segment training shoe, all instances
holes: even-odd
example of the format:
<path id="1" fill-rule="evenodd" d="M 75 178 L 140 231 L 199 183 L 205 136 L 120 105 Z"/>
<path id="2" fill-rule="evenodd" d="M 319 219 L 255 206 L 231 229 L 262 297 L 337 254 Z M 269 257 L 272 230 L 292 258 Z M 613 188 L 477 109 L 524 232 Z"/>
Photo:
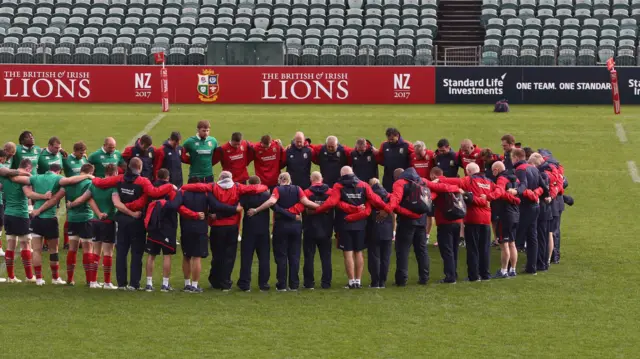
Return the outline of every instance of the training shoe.
<path id="1" fill-rule="evenodd" d="M 221 289 L 221 291 L 227 293 L 225 292 L 230 292 L 231 290 L 231 288 L 225 288 Z"/>
<path id="2" fill-rule="evenodd" d="M 251 289 L 242 289 L 242 291 L 246 293 L 250 293 L 251 291 Z"/>
<path id="3" fill-rule="evenodd" d="M 99 289 L 101 288 L 98 284 L 97 282 L 91 282 L 89 286 L 90 289 Z"/>
<path id="4" fill-rule="evenodd" d="M 129 285 L 125 287 L 126 291 L 135 291 L 139 288 L 136 288 L 132 286 Z"/>
<path id="5" fill-rule="evenodd" d="M 182 291 L 186 293 L 191 293 L 193 291 L 193 287 L 190 285 L 185 285 Z"/>
<path id="6" fill-rule="evenodd" d="M 191 287 L 193 288 L 191 292 L 192 293 L 196 294 L 200 294 L 203 293 L 203 289 L 200 287 Z"/>
<path id="7" fill-rule="evenodd" d="M 371 283 L 368 287 L 368 288 L 373 289 L 378 289 L 381 287 L 377 286 L 373 286 Z"/>
<path id="8" fill-rule="evenodd" d="M 36 283 L 36 279 L 34 275 L 33 277 L 29 278 L 28 278 L 24 281 L 27 283 Z"/>
<path id="9" fill-rule="evenodd" d="M 466 243 L 465 239 L 461 237 L 460 239 L 459 246 L 464 248 L 466 247 Z"/>
<path id="10" fill-rule="evenodd" d="M 5 257 L 5 253 L 3 249 L 1 247 L 0 249 L 0 257 Z"/>
<path id="11" fill-rule="evenodd" d="M 509 278 L 509 274 L 507 273 L 508 272 L 502 273 L 499 269 L 494 276 L 492 278 L 499 279 Z"/>
<path id="12" fill-rule="evenodd" d="M 147 292 L 153 292 L 154 290 L 153 286 L 151 285 L 145 285 L 147 286 L 143 289 Z"/>
<path id="13" fill-rule="evenodd" d="M 7 280 L 6 278 L 0 278 L 0 283 L 4 283 L 8 281 Z"/>
<path id="14" fill-rule="evenodd" d="M 36 279 L 36 282 L 35 282 L 37 286 L 44 286 L 46 283 L 44 279 Z"/>
<path id="15" fill-rule="evenodd" d="M 472 282 L 481 282 L 481 279 L 480 278 L 474 279 L 473 280 L 469 278 L 466 278 L 465 281 Z"/>
<path id="16" fill-rule="evenodd" d="M 344 289 L 356 289 L 356 284 L 346 284 L 344 287 Z"/>
<path id="17" fill-rule="evenodd" d="M 517 275 L 515 271 L 510 271 L 509 273 L 508 271 L 508 276 L 511 277 L 516 277 Z"/>
<path id="18" fill-rule="evenodd" d="M 69 250 L 69 245 L 67 242 L 65 245 L 64 243 L 63 250 Z"/>
<path id="19" fill-rule="evenodd" d="M 276 288 L 276 291 L 279 292 L 287 292 L 287 289 L 285 288 L 282 289 Z"/>
<path id="20" fill-rule="evenodd" d="M 456 284 L 456 280 L 452 281 L 444 279 L 442 279 L 438 281 L 438 284 Z"/>
<path id="21" fill-rule="evenodd" d="M 288 291 L 293 292 L 297 292 L 298 290 L 298 288 L 288 288 Z"/>
<path id="22" fill-rule="evenodd" d="M 14 277 L 15 278 L 8 278 L 7 282 L 10 283 L 17 283 L 15 284 L 19 283 L 22 283 L 22 280 L 19 279 Z"/>
<path id="23" fill-rule="evenodd" d="M 161 288 L 161 292 L 171 292 L 175 290 L 169 285 L 162 285 Z"/>
<path id="24" fill-rule="evenodd" d="M 304 289 L 311 291 L 315 290 L 315 287 L 313 286 L 303 286 Z"/>
<path id="25" fill-rule="evenodd" d="M 56 279 L 52 280 L 52 284 L 55 285 L 65 285 L 66 283 L 67 282 L 63 280 L 59 277 Z"/>
<path id="26" fill-rule="evenodd" d="M 119 288 L 112 283 L 104 283 L 102 287 L 103 289 L 110 290 L 114 290 Z"/>
<path id="27" fill-rule="evenodd" d="M 378 288 L 380 289 L 384 289 L 386 288 L 386 284 L 384 283 L 380 283 Z"/>
<path id="28" fill-rule="evenodd" d="M 74 281 L 70 281 L 69 283 L 68 281 L 66 285 L 69 286 L 75 286 L 75 282 Z"/>

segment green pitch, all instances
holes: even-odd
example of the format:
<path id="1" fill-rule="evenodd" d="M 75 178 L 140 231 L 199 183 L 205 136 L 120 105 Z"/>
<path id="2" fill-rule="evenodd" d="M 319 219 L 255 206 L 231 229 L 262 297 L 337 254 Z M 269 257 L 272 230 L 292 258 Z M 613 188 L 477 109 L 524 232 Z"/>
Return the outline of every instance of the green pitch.
<path id="1" fill-rule="evenodd" d="M 550 148 L 563 163 L 570 182 L 569 192 L 577 201 L 563 216 L 562 262 L 539 276 L 445 286 L 434 283 L 442 277 L 442 264 L 437 248 L 430 245 L 431 281 L 427 287 L 416 285 L 416 263 L 411 258 L 409 287 L 351 291 L 341 289 L 346 280 L 340 251 L 333 251 L 334 289 L 283 293 L 257 291 L 257 261 L 254 261 L 254 280 L 252 293 L 208 291 L 201 295 L 110 291 L 85 289 L 80 254 L 76 272 L 77 287 L 37 287 L 32 284 L 0 285 L 0 305 L 3 311 L 1 350 L 7 359 L 27 355 L 35 357 L 269 357 L 388 358 L 451 357 L 632 357 L 637 355 L 637 329 L 640 322 L 637 217 L 640 184 L 632 181 L 626 161 L 640 161 L 636 146 L 640 143 L 639 107 L 622 107 L 622 116 L 613 116 L 611 106 L 513 106 L 510 114 L 493 114 L 488 106 L 176 106 L 149 132 L 158 145 L 174 130 L 180 130 L 184 138 L 194 134 L 196 121 L 206 118 L 212 122 L 212 135 L 224 144 L 235 130 L 254 142 L 267 133 L 287 143 L 298 129 L 318 144 L 331 134 L 351 146 L 362 135 L 379 145 L 388 126 L 398 127 L 406 140 L 423 140 L 431 150 L 439 138 L 447 137 L 456 149 L 461 139 L 470 138 L 478 145 L 500 151 L 500 136 L 509 132 L 525 145 Z M 22 130 L 33 130 L 37 144 L 44 147 L 49 136 L 58 135 L 67 150 L 78 140 L 86 141 L 90 153 L 100 147 L 105 136 L 115 136 L 120 150 L 158 114 L 160 105 L 5 104 L 0 104 L 0 142 L 15 141 Z M 174 258 L 172 286 L 182 288 L 180 256 Z M 620 144 L 614 124 L 622 123 L 629 142 Z M 492 248 L 492 272 L 499 267 L 499 252 Z M 467 272 L 463 249 L 458 269 L 462 277 Z M 207 260 L 203 262 L 203 287 L 210 266 Z M 160 288 L 161 274 L 158 266 L 155 273 L 156 290 Z M 24 280 L 24 272 L 17 258 L 16 274 Z M 65 278 L 65 252 L 61 254 L 61 274 Z M 44 277 L 50 284 L 50 271 L 45 260 Z M 238 280 L 239 257 L 233 279 Z M 363 284 L 368 285 L 366 266 Z M 319 282 L 319 259 L 315 265 Z M 275 267 L 270 281 L 275 284 Z M 526 261 L 521 254 L 519 267 Z M 390 279 L 395 269 L 393 258 Z"/>

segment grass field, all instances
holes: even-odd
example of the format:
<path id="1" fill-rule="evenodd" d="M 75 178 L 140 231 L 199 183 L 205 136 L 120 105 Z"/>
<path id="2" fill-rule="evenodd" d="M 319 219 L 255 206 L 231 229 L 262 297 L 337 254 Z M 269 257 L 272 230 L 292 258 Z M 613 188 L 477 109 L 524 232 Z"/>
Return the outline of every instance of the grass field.
<path id="1" fill-rule="evenodd" d="M 432 279 L 428 287 L 418 286 L 415 261 L 411 260 L 409 287 L 353 291 L 340 289 L 346 279 L 339 251 L 334 252 L 334 289 L 285 293 L 260 293 L 255 282 L 258 264 L 254 261 L 254 289 L 251 293 L 208 291 L 198 295 L 90 290 L 81 285 L 70 287 L 0 284 L 0 304 L 3 310 L 1 349 L 4 357 L 126 357 L 309 357 L 350 358 L 487 357 L 637 357 L 637 329 L 640 322 L 637 217 L 640 184 L 632 181 L 626 161 L 640 161 L 636 146 L 640 143 L 640 107 L 622 107 L 622 116 L 613 116 L 610 106 L 513 106 L 510 114 L 495 115 L 488 106 L 176 106 L 150 133 L 158 144 L 173 130 L 180 130 L 184 137 L 194 134 L 197 119 L 212 120 L 212 134 L 223 144 L 233 131 L 242 131 L 247 139 L 256 140 L 264 133 L 287 140 L 299 129 L 317 143 L 332 133 L 351 146 L 361 135 L 379 144 L 388 125 L 398 127 L 407 140 L 422 140 L 431 148 L 444 136 L 456 147 L 462 138 L 470 138 L 480 146 L 500 151 L 500 136 L 510 132 L 525 145 L 550 148 L 563 163 L 570 182 L 569 192 L 577 202 L 563 214 L 563 262 L 534 277 L 519 276 L 515 279 L 447 286 L 434 284 L 442 275 L 442 264 L 437 248 L 429 245 Z M 116 137 L 120 149 L 158 115 L 159 105 L 1 104 L 0 109 L 0 142 L 15 141 L 22 130 L 33 130 L 38 145 L 44 146 L 49 136 L 58 135 L 67 149 L 78 139 L 86 142 L 90 151 L 98 149 L 106 135 Z M 180 257 L 175 257 L 171 284 L 181 288 Z M 623 125 L 628 141 L 622 145 L 616 135 L 615 122 Z M 492 272 L 499 266 L 499 251 L 492 250 Z M 466 267 L 462 250 L 459 271 L 465 273 Z M 16 272 L 23 279 L 25 274 L 18 260 Z M 83 284 L 81 265 L 75 271 Z M 45 263 L 45 279 L 50 282 L 50 274 Z M 162 275 L 156 270 L 156 288 Z M 239 260 L 232 280 L 237 280 Z M 207 262 L 202 272 L 210 270 Z"/>

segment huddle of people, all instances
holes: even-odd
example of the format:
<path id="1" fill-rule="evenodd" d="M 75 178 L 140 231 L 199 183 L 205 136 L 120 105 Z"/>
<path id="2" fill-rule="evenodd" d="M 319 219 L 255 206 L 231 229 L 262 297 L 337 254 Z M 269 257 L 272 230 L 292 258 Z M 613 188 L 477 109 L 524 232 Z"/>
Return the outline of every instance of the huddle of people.
<path id="1" fill-rule="evenodd" d="M 59 139 L 53 136 L 43 150 L 35 145 L 33 133 L 26 131 L 19 136 L 19 146 L 8 142 L 0 152 L 0 190 L 3 195 L 0 234 L 4 225 L 8 246 L 4 254 L 9 283 L 20 283 L 13 268 L 18 244 L 27 281 L 45 285 L 42 267 L 43 252 L 48 251 L 52 284 L 74 285 L 78 249 L 82 248 L 82 261 L 87 285 L 92 288 L 154 291 L 153 272 L 156 257 L 162 253 L 162 291 L 170 291 L 171 258 L 177 252 L 179 228 L 185 292 L 201 293 L 201 262 L 211 254 L 211 267 L 207 280 L 212 288 L 228 292 L 234 284 L 231 278 L 240 244 L 240 274 L 236 284 L 240 290 L 250 291 L 254 253 L 259 261 L 258 284 L 261 291 L 269 291 L 271 251 L 276 264 L 276 291 L 297 291 L 300 287 L 300 257 L 304 258 L 302 288 L 316 289 L 314 262 L 317 250 L 322 265 L 321 288 L 332 288 L 332 239 L 335 233 L 337 247 L 342 250 L 347 282 L 344 288 L 357 289 L 363 287 L 364 253 L 366 249 L 371 288 L 386 288 L 393 244 L 396 257 L 395 286 L 407 286 L 409 275 L 409 253 L 413 245 L 418 271 L 418 284 L 426 285 L 430 278 L 430 262 L 427 244 L 434 221 L 437 228 L 437 245 L 444 264 L 444 276 L 439 283 L 457 283 L 459 246 L 467 246 L 467 281 L 515 277 L 519 251 L 526 251 L 525 273 L 534 275 L 560 260 L 560 219 L 566 203 L 573 204 L 572 198 L 563 194 L 567 185 L 563 168 L 548 150 L 524 151 L 510 134 L 502 137 L 503 156 L 478 147 L 466 139 L 456 153 L 445 138 L 438 142 L 436 151 L 428 150 L 423 142 L 407 143 L 396 128 L 386 129 L 386 140 L 377 148 L 365 139 L 358 139 L 353 149 L 339 143 L 336 136 L 329 136 L 323 144 L 314 144 L 299 131 L 289 145 L 265 135 L 255 144 L 243 139 L 242 133 L 233 133 L 229 142 L 219 146 L 207 121 L 199 121 L 197 134 L 184 141 L 176 131 L 160 146 L 154 147 L 151 137 L 146 134 L 120 153 L 113 138 L 106 138 L 103 147 L 87 156 L 84 142 L 75 143 L 71 154 L 63 150 Z M 67 276 L 65 281 L 59 275 L 59 204 L 63 200 L 67 212 L 64 231 Z M 492 230 L 501 252 L 501 264 L 493 277 L 489 269 Z M 182 164 L 190 166 L 187 184 L 183 184 Z M 146 252 L 146 284 L 141 283 L 144 253 Z M 99 262 L 102 257 L 104 283 L 98 283 Z M 213 165 L 220 163 L 223 170 L 214 181 Z M 110 280 L 115 249 L 116 284 Z M 248 166 L 253 161 L 255 176 L 249 176 Z M 319 166 L 319 171 L 311 171 L 313 163 Z"/>

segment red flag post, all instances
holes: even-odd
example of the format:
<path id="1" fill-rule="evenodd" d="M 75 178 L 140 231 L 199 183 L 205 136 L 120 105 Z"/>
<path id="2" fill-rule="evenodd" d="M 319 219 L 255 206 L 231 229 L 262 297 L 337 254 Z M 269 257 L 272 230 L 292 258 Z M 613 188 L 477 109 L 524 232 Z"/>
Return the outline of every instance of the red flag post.
<path id="1" fill-rule="evenodd" d="M 619 90 L 618 75 L 615 69 L 615 62 L 613 58 L 610 58 L 607 62 L 607 68 L 610 73 L 610 77 L 612 92 L 612 98 L 614 110 L 614 114 L 620 114 L 620 97 Z"/>
<path id="2" fill-rule="evenodd" d="M 169 112 L 169 101 L 168 78 L 168 72 L 165 66 L 165 57 L 164 52 L 159 52 L 154 54 L 154 56 L 156 63 L 162 63 L 161 76 L 161 85 L 160 83 L 161 98 L 162 112 Z"/>

